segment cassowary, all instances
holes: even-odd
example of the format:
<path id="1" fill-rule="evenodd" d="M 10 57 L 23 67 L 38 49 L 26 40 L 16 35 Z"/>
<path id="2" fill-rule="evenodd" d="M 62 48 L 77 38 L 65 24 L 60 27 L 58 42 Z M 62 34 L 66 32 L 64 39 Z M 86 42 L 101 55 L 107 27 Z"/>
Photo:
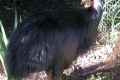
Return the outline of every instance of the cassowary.
<path id="1" fill-rule="evenodd" d="M 59 80 L 62 78 L 58 77 L 62 74 L 63 70 L 67 68 L 78 55 L 82 54 L 87 50 L 90 48 L 90 47 L 94 42 L 97 36 L 98 30 L 97 32 L 99 22 L 101 18 L 102 12 L 101 0 L 94 0 L 92 6 L 87 8 L 74 9 L 70 9 L 66 10 L 67 9 L 52 11 L 45 11 L 34 14 L 26 19 L 20 24 L 18 26 L 14 31 L 11 36 L 9 44 L 6 51 L 6 64 L 8 69 L 9 77 L 10 80 L 13 78 L 18 79 L 20 79 L 31 73 L 38 72 L 45 70 L 49 76 L 49 80 L 51 76 L 52 80 Z"/>

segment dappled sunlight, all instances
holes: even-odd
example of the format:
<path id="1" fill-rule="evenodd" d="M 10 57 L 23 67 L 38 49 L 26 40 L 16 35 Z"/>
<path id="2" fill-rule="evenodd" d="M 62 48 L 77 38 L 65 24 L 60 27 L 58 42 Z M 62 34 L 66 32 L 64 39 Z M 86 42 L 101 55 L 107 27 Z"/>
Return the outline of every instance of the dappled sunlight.
<path id="1" fill-rule="evenodd" d="M 96 49 L 94 46 L 94 49 L 91 49 L 87 52 L 88 53 L 82 56 L 79 56 L 77 60 L 71 65 L 71 67 L 64 71 L 64 74 L 67 75 L 71 76 L 76 74 L 79 73 L 78 75 L 80 76 L 84 76 L 85 77 L 89 76 L 98 72 L 107 71 L 110 69 L 114 68 L 118 65 L 120 65 L 120 39 L 119 39 L 114 48 L 113 50 L 110 46 L 109 48 L 109 45 L 98 47 L 97 45 Z"/>

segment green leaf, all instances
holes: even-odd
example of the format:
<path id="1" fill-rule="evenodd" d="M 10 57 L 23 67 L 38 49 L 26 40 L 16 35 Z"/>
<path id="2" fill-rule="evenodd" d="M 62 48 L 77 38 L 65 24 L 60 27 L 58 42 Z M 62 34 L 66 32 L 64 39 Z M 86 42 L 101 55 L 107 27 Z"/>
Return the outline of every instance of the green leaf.
<path id="1" fill-rule="evenodd" d="M 0 19 L 0 26 L 2 34 L 4 41 L 5 46 L 7 47 L 8 43 L 8 40 L 6 35 L 5 30 L 1 21 Z"/>

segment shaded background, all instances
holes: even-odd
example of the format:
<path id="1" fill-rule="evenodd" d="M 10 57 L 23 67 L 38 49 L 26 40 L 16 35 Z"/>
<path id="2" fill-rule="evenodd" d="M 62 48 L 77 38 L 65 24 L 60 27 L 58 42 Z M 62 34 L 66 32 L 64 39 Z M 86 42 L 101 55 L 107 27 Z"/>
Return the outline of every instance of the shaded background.
<path id="1" fill-rule="evenodd" d="M 12 32 L 14 24 L 15 12 L 15 7 L 17 10 L 17 15 L 22 17 L 22 20 L 31 14 L 31 13 L 40 11 L 53 10 L 62 9 L 77 8 L 84 7 L 84 4 L 81 4 L 82 1 L 80 0 L 0 0 L 0 18 L 2 21 L 8 36 L 10 36 L 11 31 Z M 18 20 L 19 22 L 19 18 L 18 16 Z"/>

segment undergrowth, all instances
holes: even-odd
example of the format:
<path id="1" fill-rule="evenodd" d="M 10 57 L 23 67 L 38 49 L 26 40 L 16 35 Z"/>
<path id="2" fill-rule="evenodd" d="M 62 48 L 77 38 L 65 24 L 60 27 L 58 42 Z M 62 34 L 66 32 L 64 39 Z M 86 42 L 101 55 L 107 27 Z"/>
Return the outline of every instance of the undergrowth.
<path id="1" fill-rule="evenodd" d="M 120 33 L 120 0 L 104 0 L 103 3 L 103 13 L 99 28 L 100 35 L 99 33 L 100 37 L 100 40 L 98 41 L 103 42 L 104 45 L 108 45 L 112 47 L 114 47 L 114 44 L 117 40 Z"/>
<path id="2" fill-rule="evenodd" d="M 5 51 L 9 42 L 9 41 L 6 34 L 4 27 L 1 20 L 0 21 L 0 60 L 2 63 L 6 76 L 8 77 L 9 74 L 8 73 L 5 62 Z M 14 29 L 16 28 L 18 23 L 17 18 L 17 10 L 15 8 L 15 16 Z"/>
<path id="3" fill-rule="evenodd" d="M 96 74 L 96 78 L 95 75 L 93 75 L 89 78 L 86 79 L 89 80 L 113 80 L 114 78 L 111 73 L 101 72 L 100 72 Z"/>

